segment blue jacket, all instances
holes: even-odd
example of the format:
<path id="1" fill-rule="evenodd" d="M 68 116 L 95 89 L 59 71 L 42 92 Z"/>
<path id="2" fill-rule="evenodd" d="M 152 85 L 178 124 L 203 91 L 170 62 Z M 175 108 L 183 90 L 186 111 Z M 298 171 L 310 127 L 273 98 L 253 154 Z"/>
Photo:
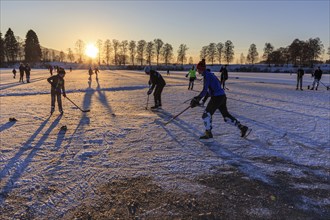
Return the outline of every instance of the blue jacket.
<path id="1" fill-rule="evenodd" d="M 197 96 L 200 98 L 204 97 L 208 92 L 211 97 L 214 96 L 218 96 L 225 95 L 225 93 L 221 86 L 219 79 L 211 72 L 207 70 L 205 70 L 203 74 L 204 76 L 204 84 L 203 89 L 199 95 Z"/>

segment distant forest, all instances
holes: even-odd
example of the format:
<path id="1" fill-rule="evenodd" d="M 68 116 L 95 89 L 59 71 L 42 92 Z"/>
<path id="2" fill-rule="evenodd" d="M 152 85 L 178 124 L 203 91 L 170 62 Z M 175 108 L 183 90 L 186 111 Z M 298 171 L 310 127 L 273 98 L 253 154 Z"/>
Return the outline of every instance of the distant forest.
<path id="1" fill-rule="evenodd" d="M 108 39 L 104 41 L 98 40 L 95 46 L 99 49 L 98 57 L 93 61 L 101 65 L 110 65 L 123 66 L 128 65 L 132 66 L 153 65 L 180 65 L 196 63 L 190 55 L 188 58 L 188 48 L 186 44 L 180 44 L 174 57 L 174 50 L 172 45 L 164 42 L 160 39 L 155 39 L 149 42 L 144 40 L 134 41 L 125 40 L 121 41 L 115 39 L 111 40 Z M 37 63 L 60 62 L 83 63 L 91 63 L 91 59 L 85 55 L 85 50 L 86 44 L 80 39 L 75 42 L 74 49 L 68 48 L 66 52 L 45 48 L 41 46 L 37 35 L 33 30 L 29 30 L 26 35 L 25 40 L 15 35 L 10 27 L 3 38 L 0 32 L 0 66 L 3 67 L 9 66 L 19 62 Z M 246 56 L 242 53 L 235 63 L 242 64 L 259 64 L 278 65 L 291 64 L 295 66 L 299 66 L 313 67 L 313 65 L 321 63 L 330 63 L 330 58 L 325 61 L 320 60 L 325 51 L 324 46 L 319 38 L 311 38 L 305 41 L 296 39 L 288 46 L 275 49 L 271 43 L 266 42 L 263 49 L 263 53 L 259 55 L 256 45 L 252 43 L 249 48 Z M 200 59 L 204 58 L 210 64 L 232 64 L 234 60 L 234 45 L 229 39 L 226 42 L 212 43 L 201 48 L 200 53 Z M 327 53 L 330 57 L 330 47 L 327 47 Z"/>

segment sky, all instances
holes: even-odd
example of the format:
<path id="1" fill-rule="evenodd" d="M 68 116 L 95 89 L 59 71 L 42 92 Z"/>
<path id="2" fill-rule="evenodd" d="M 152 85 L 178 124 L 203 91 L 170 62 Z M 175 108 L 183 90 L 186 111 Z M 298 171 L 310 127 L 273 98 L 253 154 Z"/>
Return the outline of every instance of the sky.
<path id="1" fill-rule="evenodd" d="M 66 52 L 68 48 L 74 49 L 76 40 L 80 39 L 87 43 L 96 43 L 99 39 L 103 41 L 110 39 L 137 41 L 141 40 L 152 41 L 157 38 L 172 45 L 176 56 L 179 44 L 186 44 L 188 48 L 187 57 L 193 57 L 196 63 L 203 46 L 207 46 L 211 43 L 224 43 L 228 40 L 233 42 L 236 59 L 243 53 L 245 57 L 251 44 L 255 44 L 261 57 L 265 43 L 270 43 L 276 48 L 289 46 L 296 38 L 303 40 L 319 37 L 323 44 L 326 52 L 330 44 L 330 0 L 324 0 L 284 1 L 280 0 L 274 1 L 249 1 L 245 0 L 237 1 L 129 1 L 65 1 L 61 0 L 53 1 L 29 1 L 1 0 L 1 32 L 4 36 L 9 27 L 15 35 L 25 39 L 26 33 L 31 29 L 35 31 L 42 46 Z"/>

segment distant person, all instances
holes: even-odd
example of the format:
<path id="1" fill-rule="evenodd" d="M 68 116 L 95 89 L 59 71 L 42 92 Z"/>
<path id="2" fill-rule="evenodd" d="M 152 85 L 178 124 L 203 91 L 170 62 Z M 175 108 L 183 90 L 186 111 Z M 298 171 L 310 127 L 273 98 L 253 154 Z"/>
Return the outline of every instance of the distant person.
<path id="1" fill-rule="evenodd" d="M 24 77 L 25 67 L 22 62 L 21 64 L 20 62 L 19 70 L 20 74 L 20 77 L 19 82 L 20 82 L 24 83 L 24 79 L 23 81 Z"/>
<path id="2" fill-rule="evenodd" d="M 170 72 L 168 68 L 167 71 L 167 75 L 170 75 Z"/>
<path id="3" fill-rule="evenodd" d="M 98 75 L 99 71 L 98 67 L 96 67 L 94 68 L 94 72 L 96 75 L 96 80 L 98 80 Z"/>
<path id="4" fill-rule="evenodd" d="M 53 74 L 53 68 L 50 64 L 49 69 L 51 77 Z"/>
<path id="5" fill-rule="evenodd" d="M 70 72 L 72 72 L 72 67 L 70 66 L 69 70 L 70 68 Z"/>
<path id="6" fill-rule="evenodd" d="M 221 84 L 223 89 L 226 89 L 225 84 L 226 80 L 228 80 L 228 75 L 227 66 L 226 64 L 223 68 L 222 66 L 220 70 L 221 74 L 220 78 Z"/>
<path id="7" fill-rule="evenodd" d="M 303 78 L 304 72 L 303 68 L 299 67 L 297 71 L 297 81 L 296 90 L 298 90 L 299 85 L 300 87 L 301 92 L 303 90 L 302 87 Z"/>
<path id="8" fill-rule="evenodd" d="M 63 114 L 62 102 L 61 95 L 61 89 L 63 92 L 63 96 L 66 97 L 64 81 L 65 71 L 63 68 L 59 68 L 59 70 L 58 74 L 50 77 L 46 80 L 51 84 L 51 113 L 52 115 L 55 110 L 55 103 L 57 98 L 58 108 L 61 115 Z"/>
<path id="9" fill-rule="evenodd" d="M 205 59 L 203 59 L 197 64 L 196 68 L 199 74 L 203 73 L 206 69 L 206 64 Z"/>
<path id="10" fill-rule="evenodd" d="M 211 99 L 208 104 L 202 116 L 203 122 L 204 120 L 205 131 L 204 135 L 200 136 L 200 139 L 208 139 L 213 138 L 212 129 L 212 117 L 214 113 L 218 108 L 222 115 L 230 118 L 234 124 L 236 126 L 240 129 L 241 133 L 241 137 L 245 137 L 248 131 L 248 127 L 241 124 L 237 119 L 230 115 L 227 109 L 226 104 L 226 95 L 224 91 L 221 87 L 219 79 L 208 69 L 203 72 L 198 73 L 204 77 L 204 84 L 203 89 L 200 94 L 192 99 L 190 104 L 191 108 L 193 108 L 199 105 L 199 101 L 207 94 L 211 95 Z"/>
<path id="11" fill-rule="evenodd" d="M 14 80 L 16 77 L 16 72 L 17 72 L 15 68 L 15 66 L 12 71 Z"/>
<path id="12" fill-rule="evenodd" d="M 314 90 L 314 86 L 316 91 L 317 90 L 318 90 L 319 83 L 321 79 L 323 73 L 321 69 L 320 68 L 319 66 L 315 71 L 313 75 L 314 77 L 313 85 L 311 89 L 312 90 Z M 316 88 L 315 86 L 316 84 Z"/>
<path id="13" fill-rule="evenodd" d="M 92 79 L 93 71 L 91 67 L 90 66 L 88 71 L 89 77 L 89 81 L 93 80 Z"/>
<path id="14" fill-rule="evenodd" d="M 25 65 L 25 71 L 27 83 L 30 83 L 30 78 L 31 68 L 28 63 Z"/>
<path id="15" fill-rule="evenodd" d="M 161 96 L 163 89 L 164 88 L 166 84 L 165 81 L 159 72 L 156 71 L 151 69 L 150 66 L 146 66 L 144 70 L 146 74 L 150 76 L 149 83 L 151 86 L 147 93 L 149 95 L 154 91 L 154 99 L 155 105 L 150 109 L 156 109 L 161 108 L 162 105 Z"/>
<path id="16" fill-rule="evenodd" d="M 194 66 L 193 64 L 192 68 L 191 68 L 186 76 L 187 77 L 189 77 L 189 81 L 188 90 L 193 90 L 194 82 L 196 79 L 196 71 Z"/>

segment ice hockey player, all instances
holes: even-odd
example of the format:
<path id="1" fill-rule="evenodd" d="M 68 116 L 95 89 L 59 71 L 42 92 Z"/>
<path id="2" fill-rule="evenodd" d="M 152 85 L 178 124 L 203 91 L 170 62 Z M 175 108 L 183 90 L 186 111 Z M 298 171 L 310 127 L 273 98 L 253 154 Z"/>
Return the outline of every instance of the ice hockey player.
<path id="1" fill-rule="evenodd" d="M 162 91 L 166 84 L 165 81 L 159 72 L 156 71 L 151 69 L 150 66 L 146 66 L 144 70 L 147 75 L 150 75 L 149 84 L 151 86 L 148 91 L 147 94 L 150 95 L 153 91 L 155 89 L 154 93 L 154 97 L 155 105 L 150 108 L 153 109 L 157 109 L 161 107 L 162 106 L 161 95 Z"/>
<path id="2" fill-rule="evenodd" d="M 300 86 L 300 90 L 304 90 L 302 88 L 302 84 L 304 72 L 303 68 L 299 67 L 297 71 L 297 81 L 296 90 L 298 90 L 298 86 Z"/>
<path id="3" fill-rule="evenodd" d="M 24 80 L 23 82 L 25 68 L 23 64 L 24 63 L 20 63 L 19 69 L 20 75 L 20 77 L 19 82 L 25 83 L 24 82 Z"/>
<path id="4" fill-rule="evenodd" d="M 224 91 L 221 86 L 219 79 L 208 69 L 203 72 L 199 73 L 204 77 L 204 82 L 203 89 L 200 94 L 192 99 L 190 104 L 191 108 L 198 106 L 201 99 L 208 93 L 211 97 L 211 98 L 202 116 L 204 122 L 205 128 L 205 134 L 200 137 L 200 139 L 206 139 L 213 138 L 212 129 L 212 116 L 217 109 L 225 116 L 230 118 L 235 126 L 239 128 L 241 132 L 241 137 L 245 137 L 248 130 L 248 127 L 241 124 L 237 119 L 230 115 L 227 109 L 226 104 L 226 95 Z"/>
<path id="5" fill-rule="evenodd" d="M 51 84 L 51 114 L 54 112 L 55 108 L 55 102 L 57 97 L 57 100 L 59 111 L 62 116 L 63 112 L 61 95 L 61 89 L 63 92 L 63 96 L 66 97 L 65 87 L 64 82 L 65 71 L 63 68 L 59 68 L 58 74 L 50 77 L 46 80 Z"/>
<path id="6" fill-rule="evenodd" d="M 90 66 L 88 71 L 89 77 L 89 81 L 93 80 L 92 79 L 92 76 L 94 73 L 91 67 Z"/>
<path id="7" fill-rule="evenodd" d="M 16 77 L 16 72 L 17 72 L 15 68 L 14 67 L 12 71 L 13 75 L 14 80 Z"/>
<path id="8" fill-rule="evenodd" d="M 323 71 L 322 73 L 322 71 L 319 66 L 315 71 L 313 75 L 314 77 L 313 85 L 311 89 L 312 90 L 314 90 L 314 86 L 316 91 L 317 90 L 318 90 L 319 83 L 321 79 Z M 316 84 L 316 88 L 315 86 Z"/>
<path id="9" fill-rule="evenodd" d="M 199 74 L 203 73 L 206 69 L 206 64 L 205 59 L 203 59 L 200 61 L 199 62 L 196 67 L 197 70 Z"/>
<path id="10" fill-rule="evenodd" d="M 227 65 L 226 65 L 220 69 L 221 74 L 220 76 L 221 84 L 223 89 L 226 89 L 225 84 L 225 83 L 228 78 L 228 76 Z"/>
<path id="11" fill-rule="evenodd" d="M 193 64 L 192 68 L 191 68 L 186 76 L 187 77 L 189 77 L 189 83 L 188 90 L 192 89 L 190 90 L 193 90 L 194 85 L 194 81 L 196 80 L 196 71 L 194 67 L 194 66 Z"/>
<path id="12" fill-rule="evenodd" d="M 24 68 L 25 71 L 27 83 L 30 83 L 30 78 L 31 68 L 28 63 L 25 65 L 25 70 Z"/>
<path id="13" fill-rule="evenodd" d="M 94 72 L 96 75 L 96 80 L 98 80 L 98 75 L 99 71 L 98 67 L 96 67 L 94 68 Z"/>

